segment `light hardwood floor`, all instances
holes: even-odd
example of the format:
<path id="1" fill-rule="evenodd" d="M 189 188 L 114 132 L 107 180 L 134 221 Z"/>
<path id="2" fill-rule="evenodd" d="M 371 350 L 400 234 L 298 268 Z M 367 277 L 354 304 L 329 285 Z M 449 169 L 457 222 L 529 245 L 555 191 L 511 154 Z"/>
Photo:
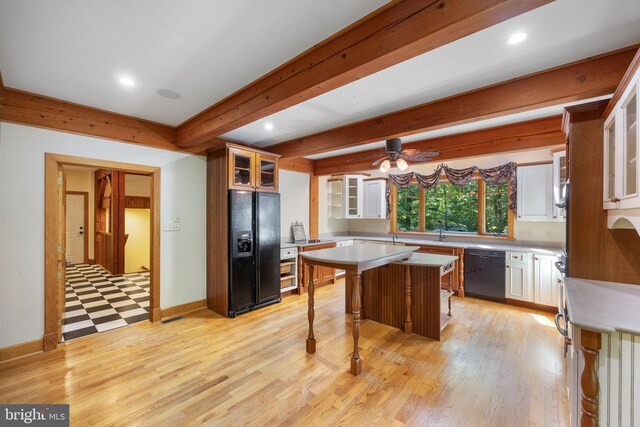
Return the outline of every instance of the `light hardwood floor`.
<path id="1" fill-rule="evenodd" d="M 357 378 L 348 373 L 352 344 L 349 316 L 343 313 L 343 287 L 342 282 L 316 291 L 316 320 L 317 354 L 309 355 L 305 353 L 307 295 L 286 297 L 282 303 L 231 319 L 223 318 L 207 310 L 196 312 L 179 321 L 165 325 L 145 322 L 74 340 L 60 346 L 57 350 L 0 364 L 0 403 L 70 403 L 72 425 L 252 425 L 316 425 L 541 426 L 568 425 L 565 371 L 560 338 L 549 314 L 469 298 L 454 300 L 454 317 L 444 331 L 443 341 L 435 342 L 369 321 L 362 321 L 360 341 L 361 355 L 364 359 L 363 373 Z"/>

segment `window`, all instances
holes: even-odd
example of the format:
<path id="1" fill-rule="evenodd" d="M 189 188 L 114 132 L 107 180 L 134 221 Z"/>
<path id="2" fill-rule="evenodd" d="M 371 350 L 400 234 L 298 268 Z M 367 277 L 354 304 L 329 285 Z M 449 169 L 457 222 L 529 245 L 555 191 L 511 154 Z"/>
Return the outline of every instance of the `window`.
<path id="1" fill-rule="evenodd" d="M 406 188 L 392 188 L 395 195 L 392 199 L 392 217 L 396 219 L 392 226 L 392 232 L 439 232 L 441 222 L 444 232 L 453 233 L 507 237 L 513 237 L 513 215 L 508 206 L 509 202 L 509 182 L 497 185 L 486 184 L 482 179 L 475 179 L 463 186 L 457 186 L 447 181 L 440 183 L 431 189 L 425 190 L 414 183 Z"/>
<path id="2" fill-rule="evenodd" d="M 477 233 L 478 229 L 478 181 L 475 180 L 464 186 L 456 186 L 450 183 L 441 183 L 426 191 L 426 202 L 425 215 L 426 231 L 439 231 L 440 222 L 442 223 L 444 231 L 465 232 L 470 232 Z"/>
<path id="3" fill-rule="evenodd" d="M 488 234 L 503 235 L 509 235 L 509 208 L 508 183 L 505 183 L 497 185 L 485 184 L 485 232 Z"/>
<path id="4" fill-rule="evenodd" d="M 419 231 L 419 213 L 420 209 L 419 196 L 420 191 L 423 191 L 416 185 L 412 185 L 406 188 L 401 188 L 397 189 L 397 230 L 402 231 Z"/>

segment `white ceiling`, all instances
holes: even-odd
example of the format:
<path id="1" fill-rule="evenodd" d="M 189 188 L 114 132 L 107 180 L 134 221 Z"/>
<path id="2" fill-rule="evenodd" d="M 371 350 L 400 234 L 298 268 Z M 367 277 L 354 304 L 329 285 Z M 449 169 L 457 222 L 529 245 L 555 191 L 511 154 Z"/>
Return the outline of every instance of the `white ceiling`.
<path id="1" fill-rule="evenodd" d="M 56 0 L 0 0 L 0 68 L 6 86 L 172 125 L 177 125 L 386 3 L 386 0 L 348 1 L 280 0 L 262 1 L 240 0 L 192 0 L 185 2 L 166 0 Z M 614 4 L 597 0 L 557 0 L 550 4 L 312 99 L 228 133 L 225 138 L 262 147 L 482 87 L 640 42 L 640 0 L 616 0 Z M 405 142 L 473 130 L 558 114 L 563 105 L 404 137 Z M 510 45 L 505 42 L 512 33 L 526 31 L 530 36 L 520 45 Z M 382 142 L 309 157 L 318 158 L 368 149 Z M 138 83 L 134 88 L 124 88 L 116 81 L 120 75 L 128 75 Z M 182 94 L 179 100 L 170 100 L 157 95 L 157 89 L 167 89 Z M 264 130 L 265 123 L 273 123 L 273 131 Z"/>
<path id="2" fill-rule="evenodd" d="M 387 0 L 348 1 L 340 0 L 192 0 L 186 1 L 164 0 L 0 0 L 0 68 L 5 86 L 171 125 L 177 125 L 383 5 Z M 119 75 L 128 75 L 138 83 L 134 88 L 125 89 L 118 82 Z M 183 96 L 177 100 L 165 99 L 155 92 L 159 89 L 173 90 Z"/>
<path id="3" fill-rule="evenodd" d="M 640 43 L 640 0 L 616 0 L 614 8 L 612 2 L 597 0 L 557 0 L 557 1 L 367 77 L 230 132 L 224 136 L 230 139 L 264 147 L 280 142 L 457 94 L 627 46 Z M 539 111 L 511 116 L 511 120 L 488 121 L 491 126 L 542 117 Z M 519 45 L 509 45 L 506 41 L 511 34 L 522 31 L 527 32 L 529 37 Z M 439 134 L 430 133 L 414 137 L 404 137 L 405 142 Z M 348 151 L 340 150 L 310 158 L 325 157 Z M 271 132 L 264 129 L 264 123 L 272 123 L 274 128 Z M 560 113 L 562 108 L 555 108 L 549 115 Z M 363 150 L 363 146 L 350 151 Z"/>

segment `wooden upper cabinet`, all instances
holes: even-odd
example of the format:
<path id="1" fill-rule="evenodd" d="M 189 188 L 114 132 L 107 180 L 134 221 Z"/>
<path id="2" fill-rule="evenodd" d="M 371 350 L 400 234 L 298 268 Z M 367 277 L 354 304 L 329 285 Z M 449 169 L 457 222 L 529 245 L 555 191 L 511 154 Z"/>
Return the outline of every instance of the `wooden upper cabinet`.
<path id="1" fill-rule="evenodd" d="M 278 156 L 269 155 L 262 153 L 256 153 L 256 189 L 259 191 L 265 191 L 278 192 L 278 180 L 279 176 L 278 165 Z"/>
<path id="2" fill-rule="evenodd" d="M 228 145 L 228 188 L 238 190 L 261 191 L 278 192 L 278 156 L 266 153 L 253 151 L 251 149 Z"/>

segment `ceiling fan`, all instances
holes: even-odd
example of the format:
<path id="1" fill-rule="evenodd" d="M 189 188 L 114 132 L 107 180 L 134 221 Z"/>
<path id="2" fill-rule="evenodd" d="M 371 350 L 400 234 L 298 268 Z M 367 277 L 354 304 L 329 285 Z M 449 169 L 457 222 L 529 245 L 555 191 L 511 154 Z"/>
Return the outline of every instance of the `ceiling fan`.
<path id="1" fill-rule="evenodd" d="M 406 171 L 408 168 L 407 160 L 417 162 L 427 162 L 441 153 L 424 151 L 416 149 L 402 149 L 402 145 L 400 137 L 386 140 L 386 148 L 376 150 L 372 153 L 349 160 L 348 163 L 354 163 L 368 158 L 377 156 L 381 153 L 386 155 L 372 162 L 373 167 L 379 164 L 381 173 L 388 173 L 394 164 L 402 171 Z"/>

